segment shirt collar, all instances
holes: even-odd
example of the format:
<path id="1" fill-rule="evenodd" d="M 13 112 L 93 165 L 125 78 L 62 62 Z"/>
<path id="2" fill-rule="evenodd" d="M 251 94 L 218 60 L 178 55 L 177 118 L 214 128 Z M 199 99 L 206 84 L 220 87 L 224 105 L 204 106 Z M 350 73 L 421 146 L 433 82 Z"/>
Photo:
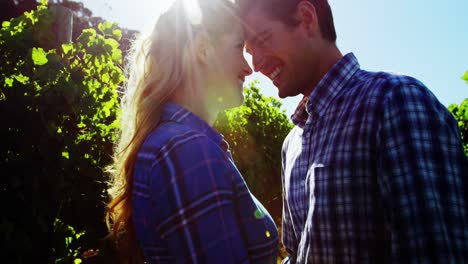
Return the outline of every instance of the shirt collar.
<path id="1" fill-rule="evenodd" d="M 301 128 L 303 128 L 309 115 L 306 110 L 306 105 L 308 101 L 308 97 L 306 96 L 304 96 L 297 106 L 295 111 L 294 112 L 291 116 L 292 123 Z"/>
<path id="2" fill-rule="evenodd" d="M 196 131 L 206 135 L 217 144 L 224 147 L 225 144 L 224 137 L 207 123 L 199 117 L 185 108 L 175 103 L 168 102 L 164 104 L 162 116 L 160 121 L 183 123 L 188 126 L 192 129 Z"/>
<path id="3" fill-rule="evenodd" d="M 336 95 L 345 87 L 348 82 L 360 67 L 358 62 L 353 53 L 348 53 L 335 64 L 325 75 L 313 90 L 308 97 L 306 96 L 301 100 L 291 118 L 294 124 L 302 128 L 303 128 L 309 116 L 310 115 L 320 117 Z"/>

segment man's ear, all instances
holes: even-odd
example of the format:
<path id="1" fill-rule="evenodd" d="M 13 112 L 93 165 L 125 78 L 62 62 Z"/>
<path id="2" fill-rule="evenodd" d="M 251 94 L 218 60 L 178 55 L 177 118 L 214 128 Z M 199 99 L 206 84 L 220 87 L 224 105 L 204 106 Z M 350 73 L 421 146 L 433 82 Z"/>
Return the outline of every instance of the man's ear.
<path id="1" fill-rule="evenodd" d="M 210 41 L 209 43 L 209 38 L 206 32 L 202 31 L 196 34 L 194 38 L 193 45 L 193 49 L 197 62 L 198 62 L 204 65 L 208 63 L 208 57 L 211 50 Z"/>
<path id="2" fill-rule="evenodd" d="M 298 4 L 296 14 L 297 19 L 300 21 L 300 25 L 304 28 L 308 36 L 314 36 L 318 34 L 319 28 L 318 19 L 316 9 L 314 5 L 308 1 L 300 1 Z"/>

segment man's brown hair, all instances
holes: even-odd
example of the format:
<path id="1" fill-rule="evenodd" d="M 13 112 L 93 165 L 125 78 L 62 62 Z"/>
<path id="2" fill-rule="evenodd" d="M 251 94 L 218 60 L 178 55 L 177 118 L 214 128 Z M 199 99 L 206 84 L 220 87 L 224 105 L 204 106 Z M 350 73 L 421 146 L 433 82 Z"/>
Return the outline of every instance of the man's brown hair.
<path id="1" fill-rule="evenodd" d="M 333 16 L 328 0 L 236 0 L 236 2 L 240 8 L 240 14 L 245 14 L 254 7 L 263 9 L 272 19 L 280 21 L 289 26 L 297 26 L 299 23 L 295 17 L 295 12 L 300 1 L 307 1 L 314 5 L 317 15 L 320 29 L 322 36 L 330 42 L 335 43 L 337 37 L 334 25 Z"/>

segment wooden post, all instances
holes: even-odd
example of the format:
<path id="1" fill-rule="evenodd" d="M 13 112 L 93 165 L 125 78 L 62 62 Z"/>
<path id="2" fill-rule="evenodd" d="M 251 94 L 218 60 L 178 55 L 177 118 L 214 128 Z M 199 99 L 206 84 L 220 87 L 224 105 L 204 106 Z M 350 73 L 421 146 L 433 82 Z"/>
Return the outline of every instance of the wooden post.
<path id="1" fill-rule="evenodd" d="M 71 10 L 65 7 L 58 5 L 50 5 L 50 9 L 54 17 L 53 27 L 56 41 L 56 47 L 60 47 L 61 44 L 68 43 L 72 41 L 73 21 L 73 14 Z"/>

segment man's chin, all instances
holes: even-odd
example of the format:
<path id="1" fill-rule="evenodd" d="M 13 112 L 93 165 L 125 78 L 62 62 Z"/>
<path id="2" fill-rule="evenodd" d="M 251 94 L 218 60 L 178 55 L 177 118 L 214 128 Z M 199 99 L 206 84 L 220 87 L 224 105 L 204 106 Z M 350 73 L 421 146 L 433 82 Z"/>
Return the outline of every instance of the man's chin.
<path id="1" fill-rule="evenodd" d="M 278 97 L 282 98 L 283 99 L 290 96 L 290 95 L 287 90 L 285 85 L 283 84 L 285 83 L 279 83 L 275 84 L 274 82 L 274 84 L 278 90 Z"/>
<path id="2" fill-rule="evenodd" d="M 290 95 L 286 93 L 287 92 L 279 88 L 278 89 L 278 97 L 282 98 L 283 99 L 290 96 Z"/>
<path id="3" fill-rule="evenodd" d="M 278 97 L 280 97 L 282 99 L 289 97 L 294 97 L 300 94 L 301 92 L 296 89 L 295 90 L 293 86 L 287 86 L 283 84 L 282 86 L 278 87 L 277 86 L 278 92 Z"/>

